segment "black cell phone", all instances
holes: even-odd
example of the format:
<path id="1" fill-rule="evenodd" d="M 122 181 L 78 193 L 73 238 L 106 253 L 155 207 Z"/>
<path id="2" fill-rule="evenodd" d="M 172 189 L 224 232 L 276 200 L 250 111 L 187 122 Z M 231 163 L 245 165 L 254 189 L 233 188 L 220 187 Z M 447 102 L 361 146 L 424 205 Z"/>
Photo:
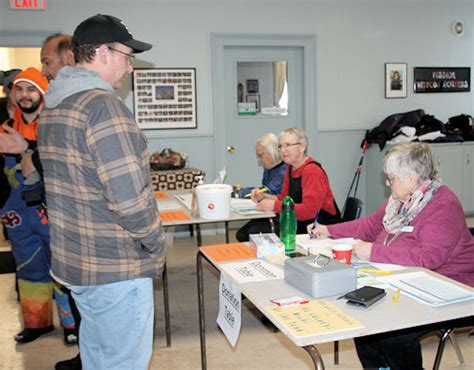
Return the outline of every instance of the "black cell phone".
<path id="1" fill-rule="evenodd" d="M 343 297 L 348 300 L 347 304 L 365 307 L 368 307 L 384 297 L 388 293 L 383 289 L 371 286 L 365 286 L 348 293 Z"/>

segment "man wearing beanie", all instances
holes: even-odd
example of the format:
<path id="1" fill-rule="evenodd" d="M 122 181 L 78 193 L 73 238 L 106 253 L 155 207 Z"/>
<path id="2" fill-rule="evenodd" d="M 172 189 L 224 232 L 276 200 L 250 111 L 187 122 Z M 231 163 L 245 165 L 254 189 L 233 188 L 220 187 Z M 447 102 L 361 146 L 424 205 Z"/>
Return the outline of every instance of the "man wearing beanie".
<path id="1" fill-rule="evenodd" d="M 3 125 L 12 127 L 22 135 L 28 142 L 29 149 L 20 155 L 14 155 L 4 154 L 5 160 L 5 168 L 10 188 L 10 195 L 0 211 L 12 245 L 12 250 L 17 267 L 17 274 L 21 309 L 25 329 L 15 336 L 15 340 L 19 343 L 29 343 L 40 336 L 53 330 L 52 321 L 52 281 L 49 273 L 50 265 L 50 255 L 48 222 L 44 206 L 39 202 L 29 205 L 21 196 L 27 181 L 34 183 L 39 179 L 35 175 L 30 152 L 36 145 L 36 133 L 39 116 L 44 104 L 43 98 L 48 86 L 48 82 L 41 72 L 34 68 L 29 68 L 16 75 L 13 84 L 13 95 L 18 106 L 14 113 L 13 118 L 6 121 Z M 16 170 L 20 165 L 21 171 Z"/>
<path id="2" fill-rule="evenodd" d="M 133 54 L 149 50 L 151 45 L 134 39 L 122 22 L 115 17 L 99 14 L 83 21 L 75 30 L 72 41 L 76 67 L 63 67 L 52 82 L 45 98 L 46 106 L 39 129 L 39 150 L 44 172 L 47 202 L 50 214 L 52 262 L 52 275 L 70 288 L 81 315 L 80 344 L 83 369 L 147 369 L 152 351 L 153 323 L 154 312 L 152 278 L 160 274 L 164 265 L 165 251 L 164 234 L 150 181 L 149 160 L 145 137 L 135 122 L 132 114 L 113 91 L 121 87 L 126 76 L 133 71 L 132 62 Z"/>

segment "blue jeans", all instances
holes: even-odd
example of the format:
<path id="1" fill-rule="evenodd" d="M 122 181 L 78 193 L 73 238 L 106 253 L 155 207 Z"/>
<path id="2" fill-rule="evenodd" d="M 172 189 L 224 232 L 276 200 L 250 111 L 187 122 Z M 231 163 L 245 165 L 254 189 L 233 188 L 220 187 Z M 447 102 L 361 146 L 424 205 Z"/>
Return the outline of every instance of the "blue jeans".
<path id="1" fill-rule="evenodd" d="M 141 278 L 114 283 L 94 286 L 71 286 L 72 295 L 76 303 L 82 319 L 80 326 L 80 351 L 83 370 L 104 370 L 147 369 L 152 353 L 154 311 L 152 278 Z"/>

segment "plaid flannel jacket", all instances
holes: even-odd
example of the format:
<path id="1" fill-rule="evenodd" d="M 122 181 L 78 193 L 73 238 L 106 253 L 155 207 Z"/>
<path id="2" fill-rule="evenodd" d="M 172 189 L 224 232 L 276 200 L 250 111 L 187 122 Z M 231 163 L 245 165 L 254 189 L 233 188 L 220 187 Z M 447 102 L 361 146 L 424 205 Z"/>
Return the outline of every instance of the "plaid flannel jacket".
<path id="1" fill-rule="evenodd" d="M 38 145 L 41 161 L 43 165 L 50 225 L 53 274 L 66 283 L 73 285 L 97 285 L 144 277 L 152 277 L 161 272 L 165 256 L 164 235 L 150 180 L 149 161 L 145 137 L 135 122 L 131 113 L 115 94 L 99 89 L 76 93 L 66 98 L 55 109 L 44 109 L 38 129 Z"/>

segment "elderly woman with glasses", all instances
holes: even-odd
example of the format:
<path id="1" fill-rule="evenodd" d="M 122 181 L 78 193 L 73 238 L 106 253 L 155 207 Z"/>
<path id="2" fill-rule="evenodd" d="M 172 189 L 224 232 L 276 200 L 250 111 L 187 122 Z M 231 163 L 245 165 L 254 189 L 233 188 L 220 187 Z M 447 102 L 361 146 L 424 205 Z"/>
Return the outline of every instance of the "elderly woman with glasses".
<path id="1" fill-rule="evenodd" d="M 285 172 L 287 166 L 281 159 L 278 147 L 278 137 L 272 133 L 268 133 L 256 140 L 256 154 L 259 166 L 264 167 L 262 182 L 262 187 L 268 189 L 267 194 L 277 194 L 281 192 L 282 185 Z M 249 187 L 240 189 L 239 197 L 242 198 L 251 193 L 256 188 L 252 187 Z"/>
<path id="2" fill-rule="evenodd" d="M 286 170 L 281 193 L 274 195 L 253 191 L 251 199 L 257 203 L 257 210 L 280 213 L 282 200 L 287 195 L 291 196 L 295 204 L 295 212 L 297 220 L 297 233 L 306 233 L 306 226 L 313 222 L 319 211 L 319 220 L 327 224 L 335 223 L 340 221 L 340 213 L 334 198 L 327 175 L 320 164 L 306 154 L 308 142 L 306 132 L 300 128 L 289 128 L 279 134 L 279 146 L 281 158 L 288 166 Z M 255 223 L 256 227 L 249 229 L 245 239 L 237 237 L 239 241 L 248 240 L 248 234 L 263 232 L 270 232 L 271 228 L 267 220 Z"/>
<path id="3" fill-rule="evenodd" d="M 318 225 L 315 229 L 310 225 L 307 231 L 318 237 L 331 237 L 338 238 L 351 236 L 363 240 L 354 246 L 354 254 L 361 259 L 377 262 L 424 267 L 468 285 L 474 286 L 474 241 L 466 223 L 462 206 L 454 193 L 446 186 L 440 183 L 437 171 L 429 145 L 422 143 L 408 143 L 395 146 L 385 156 L 383 168 L 386 178 L 386 184 L 390 187 L 391 195 L 372 215 L 354 221 L 328 226 Z M 402 331 L 358 338 L 355 339 L 358 354 L 364 368 L 422 369 L 422 359 L 419 338 L 434 330 L 435 325 Z"/>
<path id="4" fill-rule="evenodd" d="M 277 194 L 281 192 L 284 176 L 287 166 L 281 159 L 278 144 L 279 144 L 278 137 L 272 133 L 267 133 L 256 141 L 256 153 L 259 165 L 264 167 L 262 186 L 267 189 L 267 194 Z M 237 231 L 236 236 L 237 240 L 242 241 L 249 241 L 249 235 L 255 233 L 270 231 L 270 228 L 268 220 L 251 220 Z M 247 196 L 257 189 L 250 187 L 241 189 L 239 196 L 242 198 Z"/>

